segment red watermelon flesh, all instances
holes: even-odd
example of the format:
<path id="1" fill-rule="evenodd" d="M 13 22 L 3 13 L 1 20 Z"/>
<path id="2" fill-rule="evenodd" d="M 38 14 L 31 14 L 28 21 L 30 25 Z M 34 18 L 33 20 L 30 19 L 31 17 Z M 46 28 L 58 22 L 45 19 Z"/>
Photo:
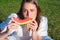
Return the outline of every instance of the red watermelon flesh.
<path id="1" fill-rule="evenodd" d="M 16 18 L 12 18 L 13 21 L 18 24 L 22 25 L 30 23 L 32 20 L 32 18 L 28 18 L 22 19 Z"/>

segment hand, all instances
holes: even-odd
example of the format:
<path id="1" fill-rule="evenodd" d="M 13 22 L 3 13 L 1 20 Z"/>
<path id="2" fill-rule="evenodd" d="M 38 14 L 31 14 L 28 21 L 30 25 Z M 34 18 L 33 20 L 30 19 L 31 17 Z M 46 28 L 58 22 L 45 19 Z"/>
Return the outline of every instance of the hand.
<path id="1" fill-rule="evenodd" d="M 18 24 L 14 23 L 13 22 L 11 19 L 7 26 L 9 30 L 15 30 L 20 26 Z"/>
<path id="2" fill-rule="evenodd" d="M 33 21 L 29 24 L 26 25 L 28 25 L 28 29 L 33 30 L 31 31 L 36 31 L 38 26 L 37 22 L 35 20 Z"/>
<path id="3" fill-rule="evenodd" d="M 8 29 L 11 30 L 16 30 L 19 26 L 19 25 L 15 23 L 12 23 L 8 24 Z"/>
<path id="4" fill-rule="evenodd" d="M 7 26 L 8 27 L 8 31 L 6 33 L 2 33 L 0 36 L 0 40 L 5 40 L 6 37 L 7 39 L 8 35 L 9 35 L 13 32 L 12 31 L 17 29 L 19 25 L 15 24 L 17 23 L 12 23 L 12 21 L 11 19 Z"/>

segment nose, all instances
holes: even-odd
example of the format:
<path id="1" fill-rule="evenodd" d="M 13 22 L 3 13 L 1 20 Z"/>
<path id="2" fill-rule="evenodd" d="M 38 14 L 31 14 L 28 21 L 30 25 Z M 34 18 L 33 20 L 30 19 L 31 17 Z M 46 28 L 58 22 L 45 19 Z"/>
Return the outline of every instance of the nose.
<path id="1" fill-rule="evenodd" d="M 29 17 L 29 13 L 28 10 L 26 15 L 28 16 L 26 17 Z"/>

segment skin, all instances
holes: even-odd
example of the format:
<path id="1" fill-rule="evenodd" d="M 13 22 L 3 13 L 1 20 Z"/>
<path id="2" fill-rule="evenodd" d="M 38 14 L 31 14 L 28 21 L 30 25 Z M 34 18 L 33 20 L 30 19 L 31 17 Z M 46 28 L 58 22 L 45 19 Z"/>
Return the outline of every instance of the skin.
<path id="1" fill-rule="evenodd" d="M 33 31 L 35 30 L 36 31 L 38 25 L 37 22 L 35 21 L 36 15 L 37 15 L 37 9 L 36 9 L 36 6 L 33 4 L 32 3 L 29 3 L 28 2 L 24 4 L 24 7 L 23 7 L 23 14 L 26 19 L 28 17 L 34 19 L 30 24 L 27 24 L 27 29 L 28 29 L 28 26 L 31 27 L 30 29 Z M 31 28 L 34 26 L 34 29 Z M 36 28 L 35 28 L 36 25 Z M 35 22 L 33 23 L 33 22 Z M 27 6 L 28 5 L 28 6 Z M 32 27 L 31 26 L 32 26 Z"/>
<path id="2" fill-rule="evenodd" d="M 27 24 L 26 28 L 28 29 L 26 30 L 31 30 L 32 32 L 32 40 L 42 40 L 42 36 L 38 36 L 37 33 L 36 28 L 37 30 L 38 24 L 35 19 L 37 15 L 37 9 L 35 5 L 31 3 L 26 2 L 24 5 L 23 10 L 23 14 L 25 18 L 30 17 L 28 18 L 33 18 L 34 20 L 29 24 Z M 8 40 L 6 38 L 11 32 L 13 30 L 17 29 L 19 25 L 18 25 L 14 23 L 12 23 L 12 19 L 8 24 L 7 26 L 9 26 L 8 29 L 9 29 L 8 33 L 7 33 L 4 35 L 0 36 L 1 39 L 0 40 L 5 39 L 3 40 Z"/>
<path id="3" fill-rule="evenodd" d="M 25 18 L 29 17 L 30 18 L 34 18 L 35 19 L 37 14 L 37 10 L 35 5 L 31 3 L 25 3 L 23 7 L 23 14 Z M 28 5 L 28 6 L 27 7 L 27 5 Z"/>
<path id="4" fill-rule="evenodd" d="M 9 40 L 6 38 L 9 34 L 10 36 L 10 34 L 12 30 L 15 30 L 20 26 L 14 23 L 13 24 L 11 19 L 10 21 L 7 26 L 8 26 L 8 30 L 9 28 L 8 32 L 0 35 L 0 40 Z"/>
<path id="5" fill-rule="evenodd" d="M 36 30 L 38 26 L 38 24 L 35 19 L 36 19 L 37 13 L 37 9 L 35 5 L 31 3 L 28 3 L 28 2 L 24 4 L 23 10 L 23 14 L 25 18 L 30 17 L 28 18 L 33 18 L 34 20 L 29 24 L 27 24 L 27 29 L 30 30 L 28 29 L 32 30 L 32 40 L 42 40 L 42 37 L 41 36 L 37 36 L 37 31 Z M 27 7 L 27 5 L 28 5 L 28 6 Z"/>

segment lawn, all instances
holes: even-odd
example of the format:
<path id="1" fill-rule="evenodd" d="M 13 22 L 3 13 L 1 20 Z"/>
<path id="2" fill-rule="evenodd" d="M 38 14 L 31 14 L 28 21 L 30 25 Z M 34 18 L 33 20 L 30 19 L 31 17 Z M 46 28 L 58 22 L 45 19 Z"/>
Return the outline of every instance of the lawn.
<path id="1" fill-rule="evenodd" d="M 38 0 L 38 3 L 41 8 L 42 12 L 41 13 L 42 15 L 47 17 L 48 19 L 48 23 L 49 29 L 48 30 L 49 36 L 50 36 L 55 40 L 60 40 L 60 0 Z M 0 0 L 0 22 L 4 21 L 5 19 L 6 21 L 7 16 L 12 13 L 17 13 L 20 7 L 21 0 Z"/>

